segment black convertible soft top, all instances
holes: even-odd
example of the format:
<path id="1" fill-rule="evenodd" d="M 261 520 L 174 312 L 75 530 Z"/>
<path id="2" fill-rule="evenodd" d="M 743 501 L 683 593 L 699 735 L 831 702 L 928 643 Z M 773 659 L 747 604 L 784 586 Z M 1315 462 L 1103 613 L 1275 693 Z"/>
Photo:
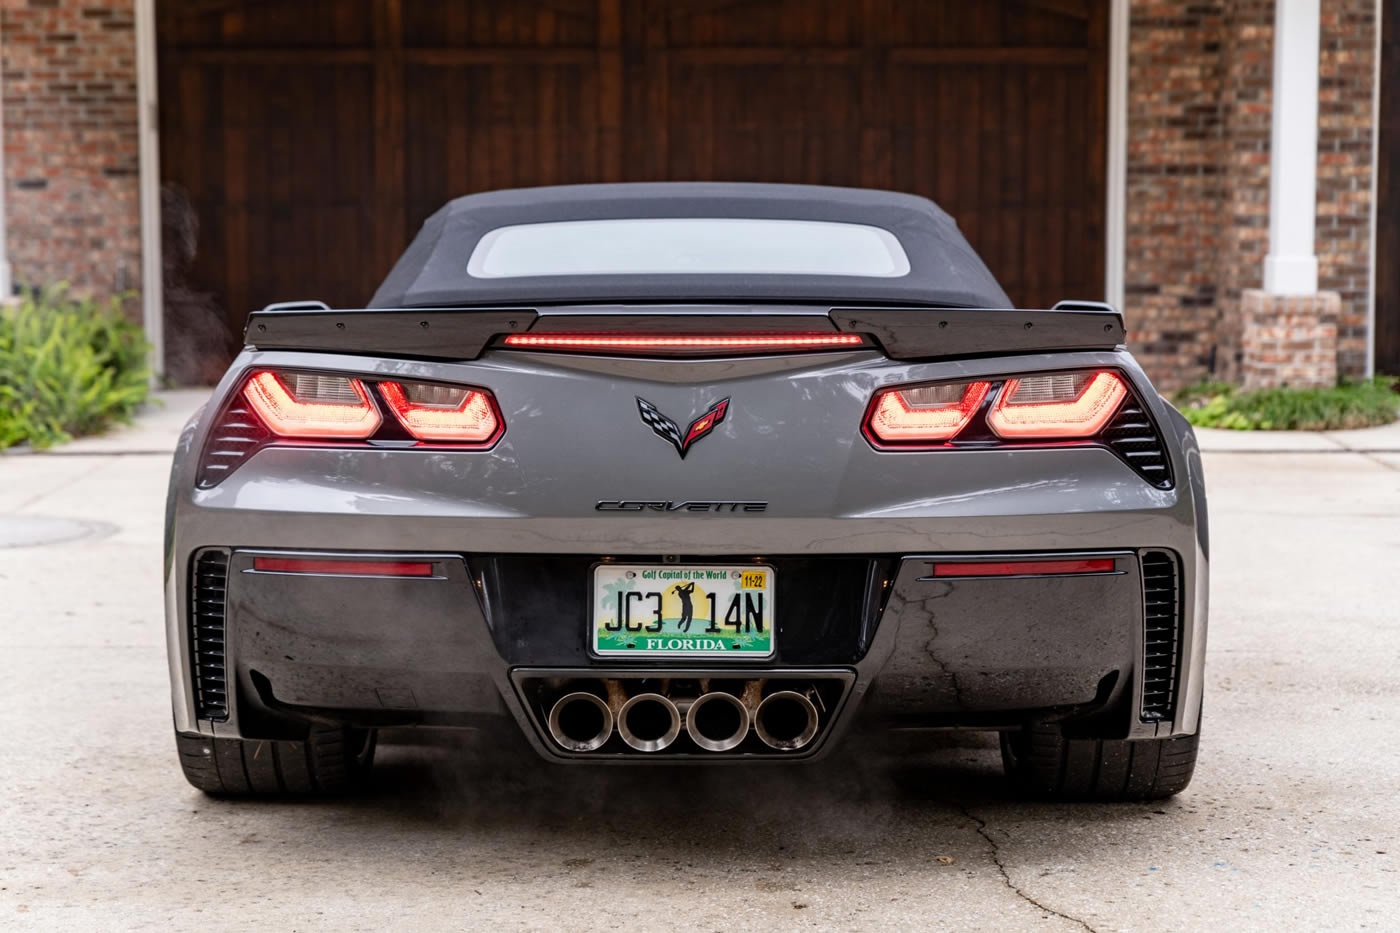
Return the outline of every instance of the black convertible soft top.
<path id="1" fill-rule="evenodd" d="M 949 215 L 930 200 L 912 195 L 878 190 L 799 185 L 732 183 L 638 183 L 544 187 L 497 191 L 456 198 L 430 217 L 376 292 L 369 307 L 388 308 L 648 301 L 815 301 L 833 303 L 933 305 L 960 308 L 1011 308 L 1011 302 Z M 520 224 L 626 218 L 739 218 L 861 223 L 890 231 L 900 242 L 909 260 L 909 274 L 897 277 L 775 274 L 605 274 L 478 278 L 468 274 L 468 262 L 479 240 L 492 229 Z"/>

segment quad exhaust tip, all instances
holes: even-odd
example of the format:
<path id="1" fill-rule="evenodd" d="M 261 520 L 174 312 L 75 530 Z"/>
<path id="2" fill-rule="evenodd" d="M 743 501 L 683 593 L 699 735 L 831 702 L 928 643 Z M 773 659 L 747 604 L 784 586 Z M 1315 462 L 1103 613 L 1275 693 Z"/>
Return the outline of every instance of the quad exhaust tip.
<path id="1" fill-rule="evenodd" d="M 548 717 L 548 728 L 551 735 L 558 744 L 571 751 L 580 752 L 594 751 L 606 743 L 613 730 L 614 718 L 611 710 L 603 699 L 591 693 L 579 691 L 566 694 L 554 703 Z"/>
<path id="2" fill-rule="evenodd" d="M 653 752 L 663 750 L 673 743 L 680 733 L 682 726 L 682 721 L 678 706 L 668 698 L 658 693 L 642 693 L 628 699 L 622 706 L 617 715 L 617 726 L 619 735 L 628 746 L 643 752 Z"/>
<path id="3" fill-rule="evenodd" d="M 692 702 L 686 713 L 686 730 L 692 741 L 702 749 L 713 752 L 729 751 L 741 744 L 747 735 L 750 727 L 750 715 L 748 709 L 740 699 L 728 693 L 716 691 L 703 694 Z"/>
<path id="4" fill-rule="evenodd" d="M 816 707 L 806 695 L 788 689 L 775 692 L 764 698 L 755 711 L 753 729 L 763 743 L 776 750 L 787 751 L 801 749 L 811 742 L 816 735 L 819 727 L 819 715 Z"/>
<path id="5" fill-rule="evenodd" d="M 779 752 L 793 752 L 810 745 L 822 728 L 814 688 L 801 692 L 787 688 L 762 697 L 763 680 L 749 680 L 741 695 L 718 689 L 672 699 L 667 683 L 662 685 L 665 692 L 646 692 L 627 698 L 621 680 L 607 680 L 598 690 L 579 684 L 555 701 L 547 714 L 547 732 L 562 749 L 580 754 L 597 751 L 609 743 L 614 731 L 629 748 L 642 753 L 656 753 L 673 745 L 683 730 L 699 750 L 716 753 L 730 752 L 744 744 L 751 731 L 766 747 Z M 709 685 L 701 680 L 702 691 Z"/>

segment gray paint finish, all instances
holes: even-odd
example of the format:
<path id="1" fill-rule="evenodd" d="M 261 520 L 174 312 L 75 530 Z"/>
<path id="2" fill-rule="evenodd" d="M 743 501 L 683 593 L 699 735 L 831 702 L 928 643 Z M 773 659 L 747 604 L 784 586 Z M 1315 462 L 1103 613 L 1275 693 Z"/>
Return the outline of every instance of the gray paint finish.
<path id="1" fill-rule="evenodd" d="M 198 547 L 212 546 L 391 552 L 583 554 L 615 556 L 989 553 L 1160 547 L 1180 554 L 1186 599 L 1185 704 L 1170 732 L 1194 732 L 1204 647 L 1205 565 L 1198 543 L 1199 464 L 1188 426 L 1173 418 L 1130 355 L 1120 350 L 1010 356 L 935 362 L 897 362 L 870 351 L 729 360 L 625 360 L 492 350 L 471 362 L 426 361 L 287 351 L 245 351 L 215 393 L 225 399 L 251 367 L 312 369 L 485 386 L 495 393 L 508 426 L 491 451 L 282 448 L 263 449 L 212 490 L 194 489 L 195 456 L 220 405 L 212 404 L 187 429 L 174 467 L 167 544 L 169 627 L 177 729 L 240 736 L 239 717 L 212 726 L 194 721 L 179 659 L 187 658 L 184 569 Z M 1093 448 L 878 452 L 858 431 L 871 394 L 882 386 L 1106 365 L 1123 371 L 1161 427 L 1178 481 L 1171 491 L 1150 487 L 1108 450 Z M 899 631 L 921 625 L 918 613 L 901 610 L 913 595 L 907 586 L 882 617 L 875 644 L 861 663 L 848 705 L 854 710 L 888 664 L 907 687 L 919 681 Z M 731 399 L 729 417 L 682 460 L 637 415 L 638 395 L 684 423 L 723 397 Z M 763 514 L 597 513 L 597 499 L 767 500 Z M 1045 680 L 1022 683 L 1025 701 L 1082 702 L 1088 682 L 1123 667 L 1121 638 L 1109 662 L 1084 664 L 1070 694 Z M 478 629 L 482 663 L 469 667 L 484 674 L 539 750 L 546 753 L 509 683 L 509 673 Z M 988 625 L 1010 637 L 1039 625 L 1009 596 L 985 613 Z M 314 699 L 311 683 L 274 657 L 267 666 L 302 699 Z M 1073 626 L 1078 646 L 1104 641 L 1103 621 Z M 407 599 L 392 624 L 410 625 L 430 606 Z M 1126 610 L 1122 587 L 1086 598 Z M 453 688 L 430 671 L 422 683 L 425 696 Z M 463 607 L 460 625 L 485 626 L 477 609 Z M 256 625 L 256 615 L 232 613 L 230 627 Z M 1122 724 L 1114 728 L 1153 736 L 1158 726 Z M 356 677 L 354 666 L 330 667 L 325 676 Z"/>

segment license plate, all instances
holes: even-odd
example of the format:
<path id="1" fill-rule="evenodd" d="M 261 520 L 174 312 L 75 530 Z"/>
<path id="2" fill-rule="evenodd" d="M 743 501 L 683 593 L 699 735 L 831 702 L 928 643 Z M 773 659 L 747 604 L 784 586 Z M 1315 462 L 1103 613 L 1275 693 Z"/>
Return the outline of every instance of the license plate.
<path id="1" fill-rule="evenodd" d="M 756 658 L 771 657 L 775 647 L 774 614 L 775 573 L 770 567 L 754 564 L 730 566 L 625 565 L 607 564 L 594 568 L 591 646 L 597 655 Z"/>

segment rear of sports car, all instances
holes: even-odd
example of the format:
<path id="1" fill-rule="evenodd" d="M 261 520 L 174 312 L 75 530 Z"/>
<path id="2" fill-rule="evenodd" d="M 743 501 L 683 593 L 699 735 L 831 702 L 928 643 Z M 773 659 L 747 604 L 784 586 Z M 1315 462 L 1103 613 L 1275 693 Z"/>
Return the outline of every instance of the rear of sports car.
<path id="1" fill-rule="evenodd" d="M 750 303 L 648 300 L 493 308 L 405 308 L 368 312 L 289 307 L 253 316 L 246 348 L 182 438 L 171 480 L 165 580 L 177 748 L 190 783 L 215 794 L 343 790 L 366 772 L 381 728 L 517 729 L 545 760 L 561 763 L 743 765 L 814 760 L 855 732 L 957 728 L 999 731 L 1010 783 L 1025 794 L 1110 799 L 1164 797 L 1185 788 L 1194 766 L 1201 700 L 1207 553 L 1200 465 L 1190 428 L 1157 394 L 1122 342 L 1121 318 L 1104 306 L 1025 312 L 867 306 L 807 301 Z"/>

